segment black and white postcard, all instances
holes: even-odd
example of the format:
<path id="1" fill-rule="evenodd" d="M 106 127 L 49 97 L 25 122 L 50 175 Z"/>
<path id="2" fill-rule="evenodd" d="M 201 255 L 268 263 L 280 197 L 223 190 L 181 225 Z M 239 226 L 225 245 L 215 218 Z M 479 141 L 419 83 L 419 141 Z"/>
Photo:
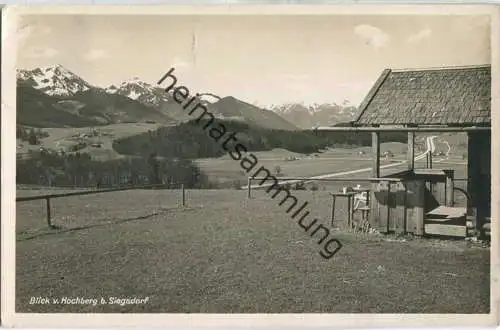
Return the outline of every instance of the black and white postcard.
<path id="1" fill-rule="evenodd" d="M 7 6 L 2 13 L 2 317 L 7 326 L 78 325 L 143 325 L 250 326 L 492 325 L 497 322 L 498 241 L 492 238 L 498 229 L 499 203 L 498 142 L 491 134 L 499 124 L 498 43 L 498 10 L 491 6 L 284 6 Z"/>

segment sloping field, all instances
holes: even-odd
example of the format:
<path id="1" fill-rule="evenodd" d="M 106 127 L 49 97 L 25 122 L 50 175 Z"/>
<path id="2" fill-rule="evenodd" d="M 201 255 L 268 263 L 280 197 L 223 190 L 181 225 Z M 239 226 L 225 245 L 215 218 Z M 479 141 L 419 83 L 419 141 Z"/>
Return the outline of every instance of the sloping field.
<path id="1" fill-rule="evenodd" d="M 101 160 L 109 160 L 124 157 L 112 149 L 112 142 L 117 139 L 146 132 L 149 130 L 154 130 L 161 126 L 160 124 L 136 123 L 122 123 L 102 126 L 75 128 L 44 128 L 43 131 L 47 132 L 49 136 L 41 140 L 41 144 L 46 148 L 55 150 L 64 149 L 76 144 L 79 141 L 83 141 L 89 144 L 96 143 L 101 143 L 101 148 L 97 148 L 90 146 L 80 150 L 80 152 L 86 152 L 96 159 Z M 17 140 L 17 152 L 23 154 L 28 152 L 28 150 L 39 150 L 40 146 L 36 145 L 32 146 L 25 141 Z M 92 136 L 93 129 L 100 135 Z M 85 133 L 89 136 L 82 137 Z"/>
<path id="2" fill-rule="evenodd" d="M 318 238 L 312 238 L 271 199 L 263 191 L 255 192 L 255 198 L 247 200 L 245 191 L 223 190 L 205 190 L 187 191 L 188 207 L 179 209 L 179 191 L 165 191 L 132 191 L 54 200 L 54 220 L 63 230 L 50 232 L 40 230 L 25 234 L 30 227 L 43 228 L 44 216 L 35 202 L 18 204 L 17 215 L 18 230 L 16 252 L 16 312 L 219 312 L 253 312 L 434 313 L 487 313 L 489 309 L 489 249 L 470 246 L 465 241 L 443 242 L 428 240 L 391 241 L 380 236 L 357 236 L 335 233 L 344 247 L 328 262 L 319 256 Z M 142 303 L 130 304 L 30 304 L 31 297 L 104 299 L 109 302 L 111 297 L 148 299 Z M 311 215 L 320 218 L 325 225 L 329 222 L 329 199 L 326 191 L 308 192 L 301 191 L 296 194 L 303 201 L 309 200 Z"/>
<path id="3" fill-rule="evenodd" d="M 318 153 L 308 156 L 301 154 L 293 153 L 283 149 L 275 149 L 270 151 L 260 152 L 251 152 L 258 158 L 259 162 L 254 171 L 261 166 L 265 167 L 274 174 L 276 167 L 280 167 L 282 176 L 313 176 L 350 170 L 370 167 L 372 163 L 369 153 L 361 156 L 357 155 L 361 151 L 365 151 L 368 149 L 364 147 L 363 148 L 343 149 L 330 149 L 322 153 Z M 235 161 L 228 155 L 222 156 L 224 157 L 199 159 L 195 161 L 206 174 L 211 178 L 220 182 L 238 180 L 245 184 L 248 174 L 241 167 L 239 161 Z M 389 160 L 381 159 L 381 165 L 389 164 L 396 160 Z M 388 147 L 400 144 L 394 143 L 389 143 L 384 147 Z M 295 160 L 289 160 L 291 156 Z"/>

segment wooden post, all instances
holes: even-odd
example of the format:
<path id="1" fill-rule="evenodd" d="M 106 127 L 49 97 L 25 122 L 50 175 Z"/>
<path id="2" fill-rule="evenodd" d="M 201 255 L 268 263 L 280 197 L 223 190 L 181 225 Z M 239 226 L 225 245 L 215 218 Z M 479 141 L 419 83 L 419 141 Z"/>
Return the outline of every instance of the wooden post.
<path id="1" fill-rule="evenodd" d="M 406 183 L 402 182 L 397 182 L 395 189 L 395 206 L 393 215 L 391 216 L 395 218 L 395 233 L 406 233 L 407 221 L 406 213 L 407 205 L 407 190 Z"/>
<path id="2" fill-rule="evenodd" d="M 415 143 L 415 132 L 408 132 L 408 148 L 407 153 L 408 169 L 410 170 L 414 170 L 415 149 L 414 145 Z"/>
<path id="3" fill-rule="evenodd" d="M 379 132 L 372 132 L 372 178 L 380 178 L 380 136 Z M 378 212 L 379 208 L 377 199 L 375 193 L 378 187 L 378 183 L 374 182 L 371 186 L 370 201 L 370 216 L 369 222 L 373 228 L 378 228 L 378 221 L 379 217 Z"/>
<path id="4" fill-rule="evenodd" d="M 473 135 L 470 131 L 468 134 L 467 132 L 468 140 L 467 165 L 467 174 L 468 178 L 467 185 L 467 192 L 470 197 L 471 207 L 476 209 L 477 205 L 476 192 L 477 177 L 477 160 L 473 159 L 478 156 L 476 151 L 477 147 L 475 144 L 475 140 Z M 477 212 L 475 215 L 475 232 L 478 233 L 480 229 L 479 222 L 477 218 Z"/>
<path id="5" fill-rule="evenodd" d="M 373 204 L 376 204 L 375 208 L 377 209 L 375 217 L 378 217 L 378 226 L 379 232 L 383 233 L 387 233 L 389 230 L 390 203 L 390 182 L 382 181 L 377 184 L 377 191 L 379 198 L 375 201 L 374 199 Z"/>
<path id="6" fill-rule="evenodd" d="M 454 202 L 453 198 L 454 194 L 454 170 L 444 170 L 445 174 L 446 174 L 445 193 L 445 201 L 446 206 L 454 207 Z"/>
<path id="7" fill-rule="evenodd" d="M 415 202 L 416 198 L 415 187 L 415 182 L 416 181 L 413 180 L 405 182 L 405 187 L 407 192 L 406 196 L 405 207 L 406 217 L 405 232 L 410 233 L 416 233 L 416 227 L 414 219 L 415 219 L 415 207 L 416 203 Z"/>
<path id="8" fill-rule="evenodd" d="M 421 180 L 416 180 L 415 183 L 415 192 L 414 190 L 415 197 L 414 201 L 415 203 L 414 221 L 416 230 L 414 234 L 420 236 L 424 235 L 424 231 L 425 209 L 425 181 Z"/>
<path id="9" fill-rule="evenodd" d="M 182 195 L 182 206 L 184 207 L 186 206 L 185 197 L 185 189 L 184 184 L 181 185 Z"/>
<path id="10" fill-rule="evenodd" d="M 347 198 L 347 214 L 346 221 L 345 225 L 348 230 L 352 228 L 352 225 L 350 217 L 351 217 L 351 201 L 349 195 Z"/>
<path id="11" fill-rule="evenodd" d="M 377 178 L 381 177 L 380 176 L 380 133 L 378 132 L 372 132 L 372 177 Z"/>
<path id="12" fill-rule="evenodd" d="M 432 153 L 430 149 L 429 149 L 427 154 L 426 155 L 426 168 L 431 169 L 432 169 Z M 430 182 L 426 182 L 425 185 L 430 192 L 434 193 L 434 187 L 435 189 L 434 183 Z"/>
<path id="13" fill-rule="evenodd" d="M 251 181 L 252 181 L 250 177 L 248 177 L 247 186 L 247 195 L 248 199 L 251 199 Z"/>
<path id="14" fill-rule="evenodd" d="M 52 227 L 51 218 L 51 210 L 50 199 L 48 196 L 46 199 L 46 203 L 47 213 L 46 211 L 47 221 L 48 227 L 50 228 Z"/>
<path id="15" fill-rule="evenodd" d="M 335 209 L 336 200 L 336 196 L 334 195 L 332 195 L 332 201 L 331 218 L 331 224 L 333 228 L 334 225 Z"/>
<path id="16" fill-rule="evenodd" d="M 481 239 L 485 238 L 486 229 L 485 226 L 488 222 L 487 217 L 491 223 L 491 190 L 492 186 L 491 173 L 491 132 L 477 132 L 474 133 L 476 141 L 476 154 L 479 156 L 475 160 L 477 164 L 476 166 L 477 170 L 477 177 L 478 183 L 476 184 L 477 218 L 479 222 L 480 234 Z"/>

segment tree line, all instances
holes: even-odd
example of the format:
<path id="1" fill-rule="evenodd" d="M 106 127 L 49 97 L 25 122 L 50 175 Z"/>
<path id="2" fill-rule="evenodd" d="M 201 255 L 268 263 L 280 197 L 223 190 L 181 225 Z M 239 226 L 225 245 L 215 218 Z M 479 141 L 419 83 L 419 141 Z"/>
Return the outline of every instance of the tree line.
<path id="1" fill-rule="evenodd" d="M 45 137 L 47 137 L 50 135 L 46 132 L 45 132 L 38 128 L 37 129 L 33 128 L 29 129 L 17 124 L 16 129 L 16 138 L 27 142 L 31 145 L 36 145 L 40 144 L 40 140 Z"/>
<path id="2" fill-rule="evenodd" d="M 167 188 L 178 188 L 182 183 L 187 188 L 210 188 L 211 186 L 205 174 L 191 160 L 179 158 L 163 159 L 152 153 L 146 157 L 130 157 L 102 162 L 93 159 L 89 153 L 60 153 L 48 151 L 30 151 L 27 158 L 17 160 L 17 184 L 28 184 L 65 187 L 83 187 L 102 188 L 129 185 L 137 185 L 160 184 Z"/>

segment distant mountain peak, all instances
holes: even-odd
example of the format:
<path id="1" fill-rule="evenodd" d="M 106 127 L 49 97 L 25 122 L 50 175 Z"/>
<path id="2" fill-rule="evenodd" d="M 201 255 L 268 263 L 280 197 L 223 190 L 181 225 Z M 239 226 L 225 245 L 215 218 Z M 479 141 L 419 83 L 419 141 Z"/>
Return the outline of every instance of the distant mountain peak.
<path id="1" fill-rule="evenodd" d="M 342 102 L 342 106 L 347 107 L 351 107 L 355 105 L 350 101 L 351 100 L 346 99 L 345 98 Z"/>
<path id="2" fill-rule="evenodd" d="M 22 69 L 17 71 L 17 79 L 27 82 L 34 88 L 40 90 L 48 95 L 55 96 L 70 96 L 80 92 L 88 90 L 93 87 L 89 83 L 60 64 L 56 64 L 45 67 L 37 68 L 31 70 L 27 69 Z"/>
<path id="3" fill-rule="evenodd" d="M 198 98 L 202 101 L 206 103 L 211 104 L 215 103 L 221 100 L 222 98 L 219 96 L 215 94 L 211 93 L 197 93 L 199 94 Z"/>
<path id="4" fill-rule="evenodd" d="M 238 99 L 233 96 L 226 96 L 219 99 L 220 102 L 232 102 L 241 103 L 239 104 L 246 103 Z"/>
<path id="5" fill-rule="evenodd" d="M 105 89 L 107 93 L 114 94 L 118 94 L 140 102 L 144 104 L 153 106 L 158 107 L 164 102 L 168 101 L 170 96 L 168 93 L 166 93 L 159 88 L 141 80 L 139 77 L 136 76 L 122 82 L 118 85 L 114 84 L 109 86 Z"/>

